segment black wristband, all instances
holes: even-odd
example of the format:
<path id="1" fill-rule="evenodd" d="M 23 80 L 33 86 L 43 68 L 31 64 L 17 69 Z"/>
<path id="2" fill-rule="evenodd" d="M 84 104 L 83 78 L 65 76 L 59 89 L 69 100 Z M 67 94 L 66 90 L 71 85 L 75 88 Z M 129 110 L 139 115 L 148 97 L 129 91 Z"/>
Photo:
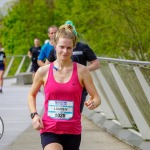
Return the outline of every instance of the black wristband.
<path id="1" fill-rule="evenodd" d="M 38 115 L 38 113 L 36 112 L 34 112 L 30 114 L 30 117 L 33 119 L 36 114 Z"/>

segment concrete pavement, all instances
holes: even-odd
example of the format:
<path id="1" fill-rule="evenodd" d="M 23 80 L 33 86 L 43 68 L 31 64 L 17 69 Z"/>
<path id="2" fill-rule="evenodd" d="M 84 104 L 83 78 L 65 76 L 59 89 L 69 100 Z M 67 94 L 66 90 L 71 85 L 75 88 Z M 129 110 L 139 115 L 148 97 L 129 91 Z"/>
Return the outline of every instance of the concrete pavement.
<path id="1" fill-rule="evenodd" d="M 0 150 L 34 150 L 42 150 L 42 148 L 40 142 L 39 132 L 34 130 L 31 125 L 31 121 L 27 104 L 27 94 L 29 90 L 30 86 L 31 85 L 20 86 L 16 85 L 16 79 L 5 79 L 4 86 L 4 93 L 0 95 L 0 117 L 3 119 L 4 123 L 4 134 L 0 140 Z M 81 150 L 134 150 L 136 149 L 118 139 L 107 132 L 103 129 L 99 127 L 89 120 L 83 115 L 82 118 L 83 131 L 81 145 Z M 44 99 L 43 94 L 39 92 L 37 97 L 37 101 L 38 113 L 41 113 Z"/>

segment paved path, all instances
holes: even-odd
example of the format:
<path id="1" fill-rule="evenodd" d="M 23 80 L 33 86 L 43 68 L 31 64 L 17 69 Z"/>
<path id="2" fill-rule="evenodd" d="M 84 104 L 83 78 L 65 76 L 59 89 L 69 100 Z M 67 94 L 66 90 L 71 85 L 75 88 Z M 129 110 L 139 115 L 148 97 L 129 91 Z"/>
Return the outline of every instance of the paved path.
<path id="1" fill-rule="evenodd" d="M 34 130 L 33 129 L 31 125 L 31 120 L 29 116 L 29 112 L 27 104 L 27 96 L 30 86 L 31 85 L 22 86 L 18 86 L 14 83 L 16 83 L 16 79 L 5 79 L 4 86 L 4 93 L 0 95 L 0 117 L 3 119 L 4 123 L 5 131 L 4 129 L 4 134 L 0 140 L 0 150 L 42 150 L 40 143 L 39 132 Z M 104 130 L 94 124 L 84 116 L 82 116 L 83 133 L 82 135 L 81 150 L 135 150 L 134 148 L 121 141 L 115 137 L 114 137 Z M 37 104 L 39 114 L 42 110 L 43 102 L 43 94 L 39 92 L 37 98 Z"/>

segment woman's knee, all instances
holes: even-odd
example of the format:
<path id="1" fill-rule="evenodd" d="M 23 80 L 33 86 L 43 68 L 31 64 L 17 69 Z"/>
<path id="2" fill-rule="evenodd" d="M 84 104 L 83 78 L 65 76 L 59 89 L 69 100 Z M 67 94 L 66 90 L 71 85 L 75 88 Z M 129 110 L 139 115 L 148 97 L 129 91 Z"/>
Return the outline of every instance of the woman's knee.
<path id="1" fill-rule="evenodd" d="M 53 143 L 46 145 L 44 149 L 45 150 L 63 150 L 63 148 L 61 144 L 57 143 Z"/>

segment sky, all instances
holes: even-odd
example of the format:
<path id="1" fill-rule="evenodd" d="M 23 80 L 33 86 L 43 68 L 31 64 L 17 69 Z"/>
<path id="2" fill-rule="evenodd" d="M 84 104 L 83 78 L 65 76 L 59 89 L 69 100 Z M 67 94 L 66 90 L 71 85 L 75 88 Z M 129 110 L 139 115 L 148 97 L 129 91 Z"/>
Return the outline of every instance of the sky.
<path id="1" fill-rule="evenodd" d="M 0 0 L 0 7 L 1 9 L 4 5 L 6 3 L 10 1 L 15 1 L 13 0 Z"/>
<path id="2" fill-rule="evenodd" d="M 0 7 L 3 7 L 4 4 L 10 0 L 0 0 Z"/>
<path id="3" fill-rule="evenodd" d="M 4 15 L 8 14 L 7 13 L 7 9 L 11 7 L 12 7 L 12 3 L 8 3 L 10 2 L 14 2 L 18 0 L 0 0 L 0 13 L 2 13 Z"/>

